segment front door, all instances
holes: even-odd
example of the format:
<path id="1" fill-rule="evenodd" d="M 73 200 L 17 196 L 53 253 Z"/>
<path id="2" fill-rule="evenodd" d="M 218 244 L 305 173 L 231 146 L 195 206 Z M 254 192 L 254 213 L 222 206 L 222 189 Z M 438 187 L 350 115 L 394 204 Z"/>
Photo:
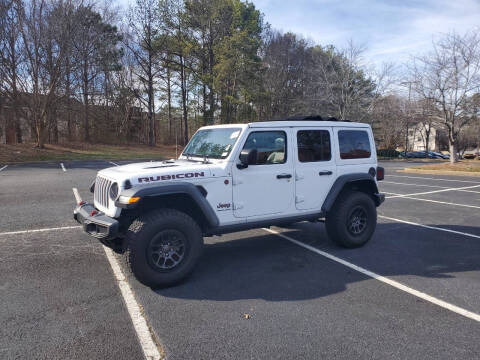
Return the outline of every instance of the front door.
<path id="1" fill-rule="evenodd" d="M 242 149 L 257 149 L 257 162 L 241 170 L 233 165 L 233 189 L 234 217 L 259 217 L 266 215 L 286 213 L 293 206 L 294 198 L 294 183 L 293 160 L 288 150 L 289 146 L 287 132 L 283 130 L 271 129 L 267 130 L 256 130 L 249 132 Z"/>
<path id="2" fill-rule="evenodd" d="M 296 144 L 295 173 L 295 190 L 296 194 L 295 198 L 296 208 L 300 210 L 320 209 L 324 201 L 336 178 L 336 166 L 334 157 L 332 155 L 332 132 L 331 128 L 319 128 L 298 128 L 294 129 L 293 137 Z"/>

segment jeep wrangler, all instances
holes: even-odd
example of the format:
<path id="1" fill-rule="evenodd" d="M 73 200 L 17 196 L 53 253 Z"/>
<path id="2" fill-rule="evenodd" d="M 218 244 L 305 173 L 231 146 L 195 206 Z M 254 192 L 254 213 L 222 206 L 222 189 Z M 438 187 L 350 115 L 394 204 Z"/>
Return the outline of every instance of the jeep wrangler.
<path id="1" fill-rule="evenodd" d="M 82 201 L 74 210 L 74 217 L 89 235 L 99 239 L 102 243 L 123 254 L 133 274 L 143 284 L 154 287 L 165 287 L 184 279 L 193 269 L 202 252 L 203 237 L 275 225 L 284 226 L 303 221 L 324 221 L 328 236 L 341 246 L 349 248 L 362 246 L 372 237 L 377 221 L 376 209 L 386 198 L 378 192 L 377 181 L 383 179 L 385 169 L 378 167 L 373 135 L 369 125 L 332 119 L 325 120 L 318 116 L 307 116 L 264 122 L 208 126 L 199 128 L 177 160 L 137 163 L 100 170 L 90 189 L 94 198 L 93 205 Z"/>

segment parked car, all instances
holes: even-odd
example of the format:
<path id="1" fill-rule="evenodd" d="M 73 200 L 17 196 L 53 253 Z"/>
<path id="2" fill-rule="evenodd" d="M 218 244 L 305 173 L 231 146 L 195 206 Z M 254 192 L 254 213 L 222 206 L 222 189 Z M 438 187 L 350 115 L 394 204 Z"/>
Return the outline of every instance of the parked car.
<path id="1" fill-rule="evenodd" d="M 450 155 L 448 153 L 446 154 L 439 152 L 431 152 L 440 158 L 443 159 L 449 159 L 450 157 Z"/>
<path id="2" fill-rule="evenodd" d="M 432 151 L 428 152 L 428 158 L 435 159 L 445 159 L 442 154 L 435 152 L 430 152 Z"/>
<path id="3" fill-rule="evenodd" d="M 159 162 L 136 163 L 101 170 L 92 184 L 93 203 L 80 202 L 74 211 L 74 218 L 82 225 L 85 232 L 118 252 L 123 252 L 127 265 L 140 282 L 149 286 L 168 286 L 178 282 L 191 273 L 202 252 L 204 237 L 224 234 L 248 229 L 290 224 L 301 221 L 324 220 L 327 234 L 340 245 L 349 248 L 362 246 L 372 238 L 377 222 L 377 209 L 386 197 L 378 191 L 377 181 L 384 179 L 384 169 L 378 166 L 373 133 L 369 124 L 324 120 L 318 116 L 305 116 L 276 121 L 209 126 L 198 129 L 178 159 Z"/>
<path id="4" fill-rule="evenodd" d="M 468 150 L 463 153 L 463 158 L 466 159 L 474 159 L 479 158 L 479 154 L 478 150 L 472 150 L 468 151 Z"/>

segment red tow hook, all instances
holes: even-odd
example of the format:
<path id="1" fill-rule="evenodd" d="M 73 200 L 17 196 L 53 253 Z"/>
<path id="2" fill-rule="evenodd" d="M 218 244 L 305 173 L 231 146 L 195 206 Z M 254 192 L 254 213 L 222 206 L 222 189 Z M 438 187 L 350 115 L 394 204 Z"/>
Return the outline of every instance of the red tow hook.
<path id="1" fill-rule="evenodd" d="M 80 206 L 82 206 L 87 203 L 85 201 L 81 201 L 77 204 Z"/>
<path id="2" fill-rule="evenodd" d="M 96 210 L 92 210 L 90 214 L 90 216 L 93 216 L 97 214 L 99 212 Z"/>

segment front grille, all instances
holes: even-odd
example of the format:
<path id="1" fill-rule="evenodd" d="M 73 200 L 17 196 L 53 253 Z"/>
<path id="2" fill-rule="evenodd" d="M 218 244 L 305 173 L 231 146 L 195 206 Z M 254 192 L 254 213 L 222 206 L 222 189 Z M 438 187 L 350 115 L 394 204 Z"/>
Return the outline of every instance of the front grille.
<path id="1" fill-rule="evenodd" d="M 95 201 L 99 204 L 107 209 L 109 208 L 109 200 L 110 202 L 109 194 L 110 188 L 113 182 L 107 179 L 100 176 L 97 176 L 95 184 L 94 197 Z"/>

